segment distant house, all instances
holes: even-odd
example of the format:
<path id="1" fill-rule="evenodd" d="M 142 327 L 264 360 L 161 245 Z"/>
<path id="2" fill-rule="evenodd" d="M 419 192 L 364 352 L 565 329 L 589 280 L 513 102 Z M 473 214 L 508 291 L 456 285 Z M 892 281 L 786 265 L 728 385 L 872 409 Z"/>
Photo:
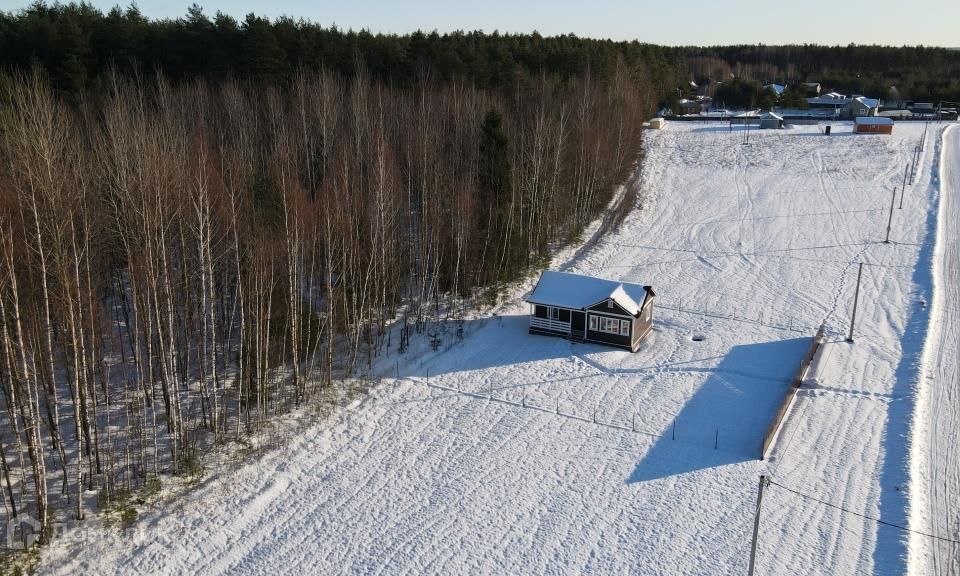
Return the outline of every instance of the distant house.
<path id="1" fill-rule="evenodd" d="M 854 96 L 845 104 L 843 111 L 844 114 L 851 117 L 866 116 L 876 116 L 879 108 L 879 100 L 867 98 L 863 96 Z"/>
<path id="2" fill-rule="evenodd" d="M 657 117 L 650 120 L 648 124 L 649 128 L 654 129 L 662 129 L 665 125 L 665 119 L 661 117 Z"/>
<path id="3" fill-rule="evenodd" d="M 763 86 L 763 90 L 770 92 L 778 98 L 782 96 L 786 86 L 778 84 L 772 83 Z"/>
<path id="4" fill-rule="evenodd" d="M 821 86 L 819 82 L 806 82 L 801 85 L 806 91 L 808 95 L 819 96 L 821 91 Z"/>
<path id="5" fill-rule="evenodd" d="M 849 103 L 850 99 L 843 95 L 835 92 L 819 95 L 821 96 L 807 98 L 807 102 L 810 109 L 819 109 L 828 108 L 838 111 Z"/>
<path id="6" fill-rule="evenodd" d="M 742 112 L 730 117 L 729 122 L 731 127 L 737 125 L 744 125 L 748 126 L 753 125 L 759 126 L 761 121 L 760 114 L 756 111 L 750 111 Z"/>
<path id="7" fill-rule="evenodd" d="M 698 114 L 704 111 L 705 107 L 705 103 L 700 100 L 680 99 L 679 104 L 679 110 L 681 115 L 690 114 Z"/>
<path id="8" fill-rule="evenodd" d="M 655 294 L 651 287 L 556 271 L 544 271 L 527 301 L 531 307 L 529 333 L 564 337 L 572 340 L 595 342 L 625 348 L 635 352 L 652 327 L 652 311 Z"/>
<path id="9" fill-rule="evenodd" d="M 853 118 L 859 116 L 875 116 L 879 108 L 879 100 L 865 97 L 860 95 L 856 95 L 849 97 L 843 95 L 835 92 L 831 92 L 815 98 L 807 98 L 809 109 L 832 109 L 835 115 L 840 117 Z"/>
<path id="10" fill-rule="evenodd" d="M 713 101 L 713 99 L 708 96 L 697 96 L 696 100 L 690 100 L 684 97 L 680 102 L 680 114 L 699 114 L 706 111 L 710 106 Z"/>
<path id="11" fill-rule="evenodd" d="M 759 125 L 761 129 L 774 129 L 783 128 L 784 122 L 783 117 L 771 112 L 765 112 L 760 115 L 760 120 Z"/>
<path id="12" fill-rule="evenodd" d="M 854 133 L 879 134 L 892 134 L 894 122 L 891 118 L 874 116 L 862 116 L 854 118 Z"/>

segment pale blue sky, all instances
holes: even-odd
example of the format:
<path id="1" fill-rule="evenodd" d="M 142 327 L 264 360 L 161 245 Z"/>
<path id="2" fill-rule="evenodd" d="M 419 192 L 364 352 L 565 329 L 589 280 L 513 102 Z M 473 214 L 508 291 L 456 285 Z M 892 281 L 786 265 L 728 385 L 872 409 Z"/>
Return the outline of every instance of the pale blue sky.
<path id="1" fill-rule="evenodd" d="M 210 16 L 219 10 L 239 18 L 250 12 L 273 17 L 284 15 L 308 19 L 324 25 L 337 24 L 340 28 L 367 29 L 376 32 L 406 33 L 417 29 L 445 31 L 470 30 L 525 32 L 536 30 L 545 36 L 571 32 L 581 36 L 622 39 L 672 45 L 755 44 L 782 44 L 786 43 L 923 45 L 960 47 L 960 0 L 929 0 L 922 2 L 883 0 L 813 0 L 769 3 L 744 0 L 662 0 L 656 3 L 642 0 L 596 0 L 587 3 L 568 0 L 445 0 L 348 0 L 326 1 L 292 0 L 197 0 Z M 137 4 L 145 15 L 153 18 L 183 16 L 191 0 L 140 0 Z M 0 9 L 10 11 L 25 7 L 29 0 L 0 0 Z M 92 0 L 92 4 L 105 10 L 119 2 Z"/>

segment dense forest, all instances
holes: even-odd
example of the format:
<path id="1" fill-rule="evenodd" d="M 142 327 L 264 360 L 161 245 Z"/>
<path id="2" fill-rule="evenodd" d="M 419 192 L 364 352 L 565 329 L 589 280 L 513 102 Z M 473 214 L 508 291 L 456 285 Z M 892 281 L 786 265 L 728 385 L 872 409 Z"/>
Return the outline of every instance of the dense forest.
<path id="1" fill-rule="evenodd" d="M 919 46 L 915 47 L 790 45 L 784 46 L 747 45 L 704 47 L 662 47 L 644 43 L 585 39 L 570 35 L 544 38 L 538 34 L 486 34 L 481 32 L 417 33 L 409 35 L 373 34 L 366 31 L 346 31 L 290 18 L 271 20 L 250 14 L 241 21 L 220 13 L 210 16 L 194 5 L 183 18 L 157 21 L 146 19 L 134 5 L 102 12 L 86 4 L 53 4 L 36 2 L 20 12 L 0 12 L 0 69 L 26 69 L 36 62 L 47 70 L 56 89 L 74 95 L 93 88 L 106 71 L 162 70 L 172 81 L 201 77 L 210 82 L 232 77 L 289 82 L 300 68 L 324 68 L 349 77 L 361 61 L 368 75 L 392 87 L 411 87 L 421 66 L 427 64 L 440 81 L 464 80 L 480 89 L 508 89 L 542 72 L 565 80 L 588 71 L 601 82 L 610 79 L 619 58 L 631 71 L 640 88 L 664 100 L 688 89 L 690 79 L 702 85 L 741 80 L 790 85 L 816 80 L 828 89 L 888 98 L 892 86 L 901 98 L 928 101 L 960 101 L 960 50 Z"/>
<path id="2" fill-rule="evenodd" d="M 48 527 L 56 516 L 82 517 L 84 494 L 94 490 L 105 508 L 172 475 L 193 474 L 207 464 L 202 455 L 220 444 L 251 445 L 275 416 L 302 405 L 337 402 L 348 383 L 375 378 L 375 359 L 387 353 L 402 359 L 415 337 L 434 345 L 458 337 L 468 311 L 495 300 L 504 285 L 543 265 L 553 250 L 577 238 L 618 197 L 627 210 L 633 206 L 633 186 L 618 196 L 641 156 L 641 122 L 694 78 L 816 79 L 868 92 L 893 80 L 919 98 L 953 97 L 957 88 L 957 55 L 936 49 L 826 48 L 667 48 L 632 42 L 480 33 L 385 35 L 340 30 L 289 19 L 210 17 L 194 6 L 179 20 L 150 21 L 132 7 L 102 13 L 86 4 L 36 4 L 15 13 L 0 12 L 0 481 L 3 521 L 28 513 Z"/>
<path id="3" fill-rule="evenodd" d="M 36 61 L 49 72 L 55 86 L 62 91 L 77 93 L 89 88 L 108 70 L 160 69 L 173 80 L 201 77 L 211 82 L 232 76 L 271 81 L 290 81 L 301 67 L 313 69 L 321 67 L 346 76 L 354 74 L 359 61 L 370 76 L 392 87 L 409 87 L 415 84 L 420 67 L 426 63 L 442 82 L 461 78 L 480 89 L 513 88 L 516 83 L 543 72 L 566 80 L 590 71 L 597 79 L 610 80 L 618 58 L 643 77 L 648 89 L 661 92 L 677 71 L 668 49 L 646 44 L 583 39 L 575 36 L 506 35 L 477 32 L 445 34 L 419 32 L 402 36 L 338 30 L 291 18 L 271 20 L 250 14 L 242 22 L 221 13 L 209 18 L 197 5 L 190 8 L 183 19 L 154 21 L 144 18 L 135 6 L 103 13 L 87 4 L 48 5 L 38 2 L 18 13 L 0 13 L 0 68 L 25 69 Z"/>
<path id="4" fill-rule="evenodd" d="M 585 226 L 603 212 L 633 172 L 640 154 L 640 125 L 656 105 L 651 63 L 624 45 L 559 38 L 464 36 L 462 41 L 485 53 L 485 63 L 450 64 L 428 37 L 382 38 L 248 18 L 235 48 L 219 45 L 224 19 L 213 25 L 194 10 L 186 21 L 149 23 L 128 9 L 118 20 L 144 29 L 125 33 L 110 27 L 116 14 L 101 16 L 85 6 L 35 6 L 12 20 L 31 23 L 32 45 L 19 35 L 14 47 L 29 46 L 0 81 L 0 467 L 5 520 L 26 513 L 47 525 L 59 515 L 84 516 L 83 495 L 94 490 L 105 508 L 172 475 L 192 475 L 208 463 L 202 456 L 218 444 L 263 445 L 262 433 L 273 418 L 295 407 L 330 403 L 376 377 L 375 360 L 386 353 L 402 361 L 413 339 L 437 347 L 462 337 L 462 323 L 469 310 L 496 300 L 501 286 L 541 266 L 552 250 L 579 237 Z M 314 32 L 330 54 L 251 49 L 245 42 L 261 22 L 267 38 L 288 24 L 297 43 Z M 124 64 L 94 48 L 78 54 L 43 47 L 69 27 L 83 46 L 140 46 Z M 194 42 L 178 52 L 153 45 L 167 34 Z M 557 54 L 526 62 L 528 45 L 555 46 Z M 4 57 L 10 57 L 10 19 L 4 16 Z M 226 55 L 220 60 L 196 55 L 202 45 Z"/>

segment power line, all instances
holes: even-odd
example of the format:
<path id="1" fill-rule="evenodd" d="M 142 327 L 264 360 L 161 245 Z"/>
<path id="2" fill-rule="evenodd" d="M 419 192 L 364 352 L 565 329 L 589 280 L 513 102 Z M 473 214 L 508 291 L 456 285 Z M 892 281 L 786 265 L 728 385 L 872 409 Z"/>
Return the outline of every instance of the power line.
<path id="1" fill-rule="evenodd" d="M 776 482 L 768 478 L 767 483 L 784 489 L 805 499 L 811 500 L 832 508 L 857 516 L 861 518 L 873 521 L 877 523 L 938 540 L 956 544 L 960 544 L 960 540 L 935 535 L 918 530 L 914 530 L 904 526 L 885 521 L 881 519 L 869 516 L 823 500 L 813 496 L 805 494 Z"/>

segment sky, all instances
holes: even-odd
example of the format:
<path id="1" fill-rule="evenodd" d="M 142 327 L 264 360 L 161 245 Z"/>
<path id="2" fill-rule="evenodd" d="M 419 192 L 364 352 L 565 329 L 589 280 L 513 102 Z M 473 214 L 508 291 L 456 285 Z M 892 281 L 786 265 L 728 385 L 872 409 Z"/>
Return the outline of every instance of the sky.
<path id="1" fill-rule="evenodd" d="M 579 36 L 672 45 L 771 44 L 815 43 L 833 45 L 862 44 L 948 46 L 960 48 L 960 0 L 929 0 L 919 4 L 890 0 L 873 0 L 866 2 L 843 2 L 835 0 L 808 0 L 794 3 L 729 0 L 722 2 L 714 0 L 594 0 L 589 2 L 566 0 L 270 0 L 196 0 L 209 16 L 221 11 L 241 19 L 249 12 L 273 18 L 284 15 L 347 29 L 367 29 L 373 32 L 408 33 L 419 29 L 427 31 L 476 30 L 510 32 L 538 32 L 546 36 L 573 32 Z M 184 15 L 191 0 L 139 0 L 136 5 L 150 18 L 175 18 Z M 29 0 L 0 0 L 0 10 L 15 11 L 28 5 Z M 89 2 L 104 11 L 119 3 L 115 0 L 94 0 Z"/>

